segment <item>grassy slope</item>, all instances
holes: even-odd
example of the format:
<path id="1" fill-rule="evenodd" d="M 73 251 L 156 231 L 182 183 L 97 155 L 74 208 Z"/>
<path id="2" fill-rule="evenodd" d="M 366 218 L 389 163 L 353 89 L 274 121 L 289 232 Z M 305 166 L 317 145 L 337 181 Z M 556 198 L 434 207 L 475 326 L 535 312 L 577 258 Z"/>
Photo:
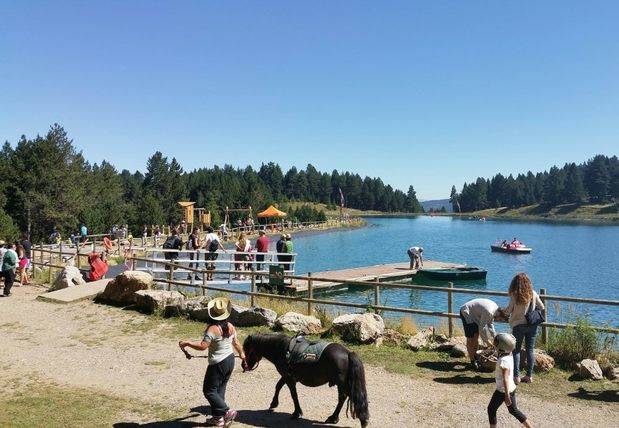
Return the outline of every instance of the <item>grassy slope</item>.
<path id="1" fill-rule="evenodd" d="M 488 209 L 469 213 L 456 214 L 458 213 L 442 214 L 466 217 L 473 216 L 502 219 L 532 221 L 571 222 L 604 223 L 619 224 L 619 213 L 614 204 L 567 204 L 549 207 L 539 204 L 510 209 L 505 207 Z"/>
<path id="2" fill-rule="evenodd" d="M 373 210 L 362 210 L 350 208 L 345 207 L 344 210 L 344 214 L 347 214 L 352 217 L 375 216 L 409 216 L 416 215 L 418 214 L 404 213 L 387 213 L 379 211 Z M 308 205 L 314 208 L 319 210 L 323 210 L 327 216 L 332 217 L 340 217 L 339 206 L 334 209 L 328 209 L 327 205 L 322 203 L 306 202 L 289 202 L 285 204 L 292 207 L 298 207 L 304 205 Z"/>

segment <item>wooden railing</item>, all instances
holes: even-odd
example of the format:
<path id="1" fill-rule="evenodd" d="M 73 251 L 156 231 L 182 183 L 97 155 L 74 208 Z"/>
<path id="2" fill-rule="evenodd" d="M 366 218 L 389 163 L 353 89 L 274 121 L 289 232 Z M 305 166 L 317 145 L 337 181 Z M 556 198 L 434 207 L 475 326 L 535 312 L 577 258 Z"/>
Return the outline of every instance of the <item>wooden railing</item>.
<path id="1" fill-rule="evenodd" d="M 255 297 L 266 297 L 276 299 L 307 303 L 307 314 L 313 314 L 315 304 L 373 310 L 377 312 L 392 312 L 442 318 L 447 318 L 449 335 L 453 337 L 455 330 L 455 320 L 461 316 L 454 312 L 454 295 L 458 293 L 472 295 L 497 296 L 508 297 L 508 293 L 504 292 L 487 290 L 474 290 L 454 287 L 452 282 L 446 287 L 429 286 L 395 282 L 379 282 L 378 278 L 374 281 L 344 281 L 331 278 L 315 277 L 309 273 L 305 276 L 293 275 L 285 275 L 287 279 L 307 282 L 307 297 L 266 293 L 257 291 L 256 277 L 264 274 L 264 272 L 246 271 L 240 273 L 251 277 L 249 291 L 237 290 L 211 285 L 205 279 L 205 270 L 184 267 L 185 270 L 203 274 L 203 280 L 201 284 L 191 284 L 173 279 L 174 263 L 142 258 L 134 256 L 134 260 L 161 264 L 167 266 L 170 272 L 167 278 L 156 278 L 156 282 L 166 284 L 169 291 L 173 285 L 183 287 L 193 287 L 201 289 L 204 295 L 208 291 L 213 291 L 248 296 L 253 306 Z M 396 288 L 446 293 L 448 312 L 419 309 L 389 306 L 380 303 L 381 289 Z M 314 282 L 334 282 L 358 286 L 364 286 L 373 288 L 373 303 L 364 304 L 340 301 L 314 297 Z M 540 289 L 540 297 L 546 307 L 549 301 L 611 306 L 619 306 L 619 301 L 551 295 L 547 294 L 546 289 Z M 547 343 L 549 327 L 558 328 L 575 327 L 571 324 L 552 322 L 547 321 L 541 325 L 543 340 Z M 592 326 L 597 331 L 615 334 L 619 333 L 619 328 L 600 326 Z M 224 274 L 237 273 L 241 271 L 216 270 L 210 272 Z"/>

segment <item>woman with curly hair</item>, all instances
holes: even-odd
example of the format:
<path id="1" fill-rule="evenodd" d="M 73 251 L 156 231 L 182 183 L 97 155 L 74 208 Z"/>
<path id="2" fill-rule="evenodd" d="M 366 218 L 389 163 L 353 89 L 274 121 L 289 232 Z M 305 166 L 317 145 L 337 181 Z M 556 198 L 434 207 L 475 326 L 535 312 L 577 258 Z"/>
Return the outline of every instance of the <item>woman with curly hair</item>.
<path id="1" fill-rule="evenodd" d="M 503 311 L 508 318 L 508 322 L 512 328 L 512 333 L 516 339 L 514 354 L 514 380 L 516 384 L 523 382 L 527 383 L 532 381 L 532 377 L 534 365 L 534 353 L 535 341 L 537 333 L 537 325 L 529 324 L 526 317 L 527 313 L 537 309 L 546 310 L 537 293 L 533 290 L 532 283 L 526 273 L 518 273 L 512 280 L 508 292 L 510 299 L 508 306 Z M 527 373 L 525 377 L 520 378 L 520 352 L 523 341 L 524 341 L 527 356 Z"/>

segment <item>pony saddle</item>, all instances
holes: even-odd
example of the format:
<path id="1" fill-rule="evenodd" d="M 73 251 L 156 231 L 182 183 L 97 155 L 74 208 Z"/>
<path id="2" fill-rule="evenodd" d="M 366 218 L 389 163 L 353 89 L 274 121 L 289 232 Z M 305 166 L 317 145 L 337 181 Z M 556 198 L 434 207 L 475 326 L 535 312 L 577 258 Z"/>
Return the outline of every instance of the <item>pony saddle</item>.
<path id="1" fill-rule="evenodd" d="M 305 336 L 300 335 L 292 338 L 290 342 L 286 356 L 286 360 L 289 366 L 306 363 L 313 363 L 318 361 L 323 351 L 331 343 L 325 342 L 317 342 L 308 340 Z"/>

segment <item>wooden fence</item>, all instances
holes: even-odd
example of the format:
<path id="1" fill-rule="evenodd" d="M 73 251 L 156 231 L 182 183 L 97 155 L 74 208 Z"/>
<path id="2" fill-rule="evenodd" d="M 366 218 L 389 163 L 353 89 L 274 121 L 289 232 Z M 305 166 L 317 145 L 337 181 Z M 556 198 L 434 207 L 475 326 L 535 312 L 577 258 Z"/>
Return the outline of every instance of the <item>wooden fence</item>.
<path id="1" fill-rule="evenodd" d="M 455 320 L 460 318 L 460 314 L 454 312 L 454 297 L 456 293 L 475 295 L 508 297 L 508 293 L 504 292 L 487 290 L 474 290 L 454 287 L 452 282 L 446 287 L 430 286 L 396 282 L 384 283 L 379 282 L 378 278 L 374 281 L 343 281 L 330 278 L 314 277 L 310 272 L 306 276 L 292 275 L 286 275 L 285 279 L 307 281 L 307 297 L 266 293 L 257 290 L 256 276 L 263 275 L 263 273 L 252 271 L 243 271 L 242 273 L 251 277 L 250 291 L 236 290 L 210 285 L 205 279 L 204 270 L 182 267 L 186 270 L 203 274 L 203 280 L 201 284 L 191 284 L 173 279 L 174 263 L 138 257 L 133 257 L 133 260 L 161 264 L 169 269 L 168 277 L 155 279 L 156 282 L 166 284 L 168 291 L 173 286 L 200 288 L 203 295 L 208 291 L 213 291 L 248 296 L 253 306 L 255 297 L 261 297 L 306 303 L 308 315 L 313 313 L 315 304 L 371 310 L 378 312 L 392 312 L 406 314 L 422 315 L 432 317 L 447 318 L 449 336 L 453 336 L 455 329 Z M 380 301 L 381 289 L 397 288 L 424 291 L 439 292 L 446 294 L 447 312 L 382 305 Z M 373 303 L 364 304 L 323 299 L 314 297 L 314 282 L 338 282 L 350 285 L 369 287 L 373 288 Z M 547 290 L 542 288 L 540 292 L 540 297 L 546 307 L 549 301 L 611 306 L 619 306 L 619 301 L 551 295 L 547 294 Z M 547 343 L 549 327 L 558 328 L 574 327 L 574 325 L 547 321 L 541 325 L 543 341 Z M 619 329 L 605 326 L 593 326 L 597 331 L 615 334 L 619 334 Z M 225 270 L 211 271 L 224 274 L 239 273 Z"/>

